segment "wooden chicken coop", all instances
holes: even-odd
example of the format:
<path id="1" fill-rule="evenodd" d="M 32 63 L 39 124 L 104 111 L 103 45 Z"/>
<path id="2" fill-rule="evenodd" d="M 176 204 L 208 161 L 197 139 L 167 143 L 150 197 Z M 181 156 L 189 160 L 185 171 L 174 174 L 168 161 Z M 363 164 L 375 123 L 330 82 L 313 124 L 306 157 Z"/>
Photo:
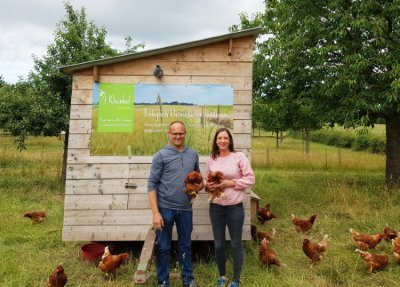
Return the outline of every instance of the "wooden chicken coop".
<path id="1" fill-rule="evenodd" d="M 171 111 L 174 104 L 175 120 L 188 115 L 179 111 L 187 106 L 202 112 L 200 116 L 194 112 L 189 121 L 198 121 L 188 133 L 188 137 L 197 126 L 209 128 L 208 132 L 214 134 L 215 130 L 207 116 L 214 117 L 213 125 L 221 125 L 222 104 L 212 102 L 218 98 L 218 93 L 209 96 L 206 91 L 225 93 L 228 99 L 232 94 L 232 102 L 227 101 L 227 115 L 233 117 L 230 122 L 233 133 L 235 148 L 250 156 L 252 123 L 252 62 L 254 41 L 261 31 L 257 28 L 167 47 L 62 67 L 62 72 L 72 76 L 73 82 L 72 88 L 63 228 L 62 237 L 63 241 L 145 241 L 152 224 L 152 215 L 147 196 L 147 180 L 152 159 L 151 150 L 141 151 L 155 142 L 160 143 L 160 147 L 166 145 L 166 125 L 173 119 Z M 212 240 L 212 231 L 208 214 L 207 194 L 204 192 L 194 200 L 194 229 L 192 235 L 192 240 Z M 250 189 L 245 204 L 246 214 L 243 236 L 244 240 L 250 240 L 251 200 L 259 200 L 258 196 L 252 196 Z M 201 170 L 204 171 L 208 156 L 204 152 L 200 157 Z M 140 140 L 134 138 L 139 132 L 134 131 L 144 127 L 144 132 Z M 186 143 L 196 150 L 196 140 L 190 139 Z M 145 123 L 135 117 L 141 113 L 147 117 Z M 166 94 L 168 89 L 174 90 L 170 101 Z M 192 99 L 185 100 L 178 96 L 182 92 Z M 156 101 L 147 99 L 157 93 Z M 200 87 L 202 91 L 202 96 L 195 96 Z M 134 100 L 127 96 L 133 90 Z M 126 93 L 121 96 L 114 97 L 114 93 Z M 207 98 L 207 103 L 200 102 L 202 98 Z M 150 125 L 150 119 L 159 122 Z M 212 114 L 211 107 L 219 110 Z M 133 116 L 131 105 L 136 107 Z M 200 144 L 199 149 L 208 144 Z M 119 151 L 118 144 L 123 146 Z"/>

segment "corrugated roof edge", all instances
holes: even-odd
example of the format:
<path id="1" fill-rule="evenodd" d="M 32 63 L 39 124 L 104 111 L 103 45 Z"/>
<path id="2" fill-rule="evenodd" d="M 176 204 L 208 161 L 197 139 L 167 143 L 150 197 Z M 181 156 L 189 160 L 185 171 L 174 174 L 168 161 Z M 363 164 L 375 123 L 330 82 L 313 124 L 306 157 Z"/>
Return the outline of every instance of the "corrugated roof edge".
<path id="1" fill-rule="evenodd" d="M 149 50 L 141 52 L 126 54 L 113 57 L 96 60 L 60 67 L 60 71 L 66 74 L 72 74 L 73 72 L 89 68 L 95 66 L 99 66 L 117 63 L 129 60 L 138 59 L 159 54 L 190 48 L 214 43 L 226 40 L 232 38 L 236 38 L 248 36 L 252 35 L 257 37 L 261 32 L 261 28 L 251 28 L 253 29 L 248 29 L 237 32 L 222 35 L 190 42 Z"/>

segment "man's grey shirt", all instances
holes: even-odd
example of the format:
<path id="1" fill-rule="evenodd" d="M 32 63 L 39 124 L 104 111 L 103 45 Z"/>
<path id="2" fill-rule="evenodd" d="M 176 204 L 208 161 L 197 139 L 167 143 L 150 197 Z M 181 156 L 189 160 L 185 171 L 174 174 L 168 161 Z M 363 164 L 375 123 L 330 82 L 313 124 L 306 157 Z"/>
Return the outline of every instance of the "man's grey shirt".
<path id="1" fill-rule="evenodd" d="M 200 171 L 199 166 L 199 156 L 195 151 L 185 146 L 184 147 L 183 151 L 179 151 L 172 145 L 168 144 L 157 152 L 153 158 L 151 166 L 150 175 L 148 181 L 148 191 L 156 191 L 157 193 L 158 207 L 179 210 L 191 210 L 192 208 L 190 198 L 184 191 L 185 185 L 184 181 L 188 173 L 192 171 Z"/>

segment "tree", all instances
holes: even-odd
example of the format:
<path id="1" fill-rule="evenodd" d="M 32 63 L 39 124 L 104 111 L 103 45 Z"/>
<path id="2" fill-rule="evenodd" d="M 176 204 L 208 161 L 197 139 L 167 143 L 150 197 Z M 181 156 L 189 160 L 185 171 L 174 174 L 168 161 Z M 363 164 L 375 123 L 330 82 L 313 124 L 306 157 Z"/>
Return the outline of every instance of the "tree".
<path id="1" fill-rule="evenodd" d="M 268 35 L 264 41 L 258 41 L 256 44 L 257 49 L 253 60 L 253 116 L 256 120 L 261 121 L 264 129 L 273 131 L 277 133 L 290 129 L 295 130 L 305 130 L 306 136 L 306 154 L 309 154 L 309 131 L 321 128 L 323 123 L 315 109 L 314 102 L 307 99 L 307 95 L 312 94 L 318 84 L 312 69 L 304 70 L 298 68 L 309 66 L 310 59 L 306 57 L 298 57 L 298 53 L 303 53 L 300 51 L 296 54 L 292 43 L 285 41 L 275 34 L 271 35 L 271 31 L 275 31 L 281 24 L 273 18 L 269 18 L 271 15 L 256 14 L 252 20 L 249 20 L 247 15 L 242 12 L 241 17 L 241 24 L 232 26 L 231 31 L 241 30 L 256 27 L 263 27 L 264 33 Z"/>
<path id="2" fill-rule="evenodd" d="M 93 60 L 115 56 L 126 52 L 133 53 L 136 49 L 144 46 L 144 44 L 132 45 L 132 38 L 129 36 L 125 38 L 126 42 L 126 50 L 121 52 L 111 47 L 106 41 L 106 37 L 107 33 L 104 27 L 98 27 L 92 22 L 87 22 L 85 9 L 74 10 L 72 5 L 68 1 L 64 4 L 66 12 L 66 17 L 58 23 L 57 27 L 54 33 L 54 43 L 48 46 L 46 55 L 40 58 L 34 56 L 34 69 L 29 76 L 29 82 L 36 94 L 43 95 L 52 95 L 47 98 L 50 104 L 54 101 L 54 97 L 61 100 L 64 106 L 67 117 L 69 114 L 72 86 L 71 77 L 60 72 L 60 67 Z M 63 176 L 65 173 L 68 139 L 68 120 L 65 126 L 52 126 L 53 129 L 50 134 L 55 134 L 66 130 L 66 135 L 64 145 L 64 161 Z M 24 139 L 26 135 L 33 131 L 28 129 L 19 131 L 21 132 L 20 138 Z M 58 112 L 54 111 L 54 113 L 50 113 L 48 118 L 55 120 L 60 116 Z M 42 134 L 46 135 L 45 129 Z"/>
<path id="3" fill-rule="evenodd" d="M 25 149 L 25 140 L 29 130 L 29 134 L 35 136 L 41 135 L 48 136 L 53 136 L 58 134 L 58 130 L 65 128 L 67 126 L 68 114 L 65 106 L 61 100 L 55 95 L 48 93 L 44 95 L 38 94 L 30 87 L 28 83 L 19 81 L 16 85 L 6 85 L 0 86 L 0 126 L 5 131 L 10 132 L 15 139 L 17 146 L 20 150 Z"/>
<path id="4" fill-rule="evenodd" d="M 7 84 L 3 78 L 3 75 L 0 75 L 0 88 L 7 85 Z"/>
<path id="5" fill-rule="evenodd" d="M 320 123 L 337 123 L 346 127 L 369 126 L 383 119 L 386 124 L 386 164 L 385 183 L 388 188 L 400 187 L 400 10 L 399 1 L 358 0 L 308 1 L 304 0 L 288 1 L 271 0 L 266 3 L 265 13 L 253 21 L 262 24 L 264 32 L 274 36 L 263 43 L 264 51 L 270 52 L 265 58 L 265 65 L 270 65 L 274 79 L 278 84 L 278 97 L 287 99 L 286 103 L 306 102 Z M 268 83 L 270 74 L 266 74 L 261 85 Z M 245 23 L 252 23 L 247 18 Z"/>

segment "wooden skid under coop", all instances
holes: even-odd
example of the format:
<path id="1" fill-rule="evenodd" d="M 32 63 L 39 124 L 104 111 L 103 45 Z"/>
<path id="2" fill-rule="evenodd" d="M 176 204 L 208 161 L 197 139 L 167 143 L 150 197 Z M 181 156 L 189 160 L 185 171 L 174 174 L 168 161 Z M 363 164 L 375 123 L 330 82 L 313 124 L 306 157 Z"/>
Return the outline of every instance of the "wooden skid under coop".
<path id="1" fill-rule="evenodd" d="M 135 284 L 141 285 L 146 283 L 146 281 L 149 277 L 149 271 L 150 265 L 154 252 L 155 239 L 156 235 L 155 236 L 155 231 L 153 228 L 149 230 L 144 243 L 140 257 L 138 265 L 137 270 L 134 276 L 134 280 Z"/>

